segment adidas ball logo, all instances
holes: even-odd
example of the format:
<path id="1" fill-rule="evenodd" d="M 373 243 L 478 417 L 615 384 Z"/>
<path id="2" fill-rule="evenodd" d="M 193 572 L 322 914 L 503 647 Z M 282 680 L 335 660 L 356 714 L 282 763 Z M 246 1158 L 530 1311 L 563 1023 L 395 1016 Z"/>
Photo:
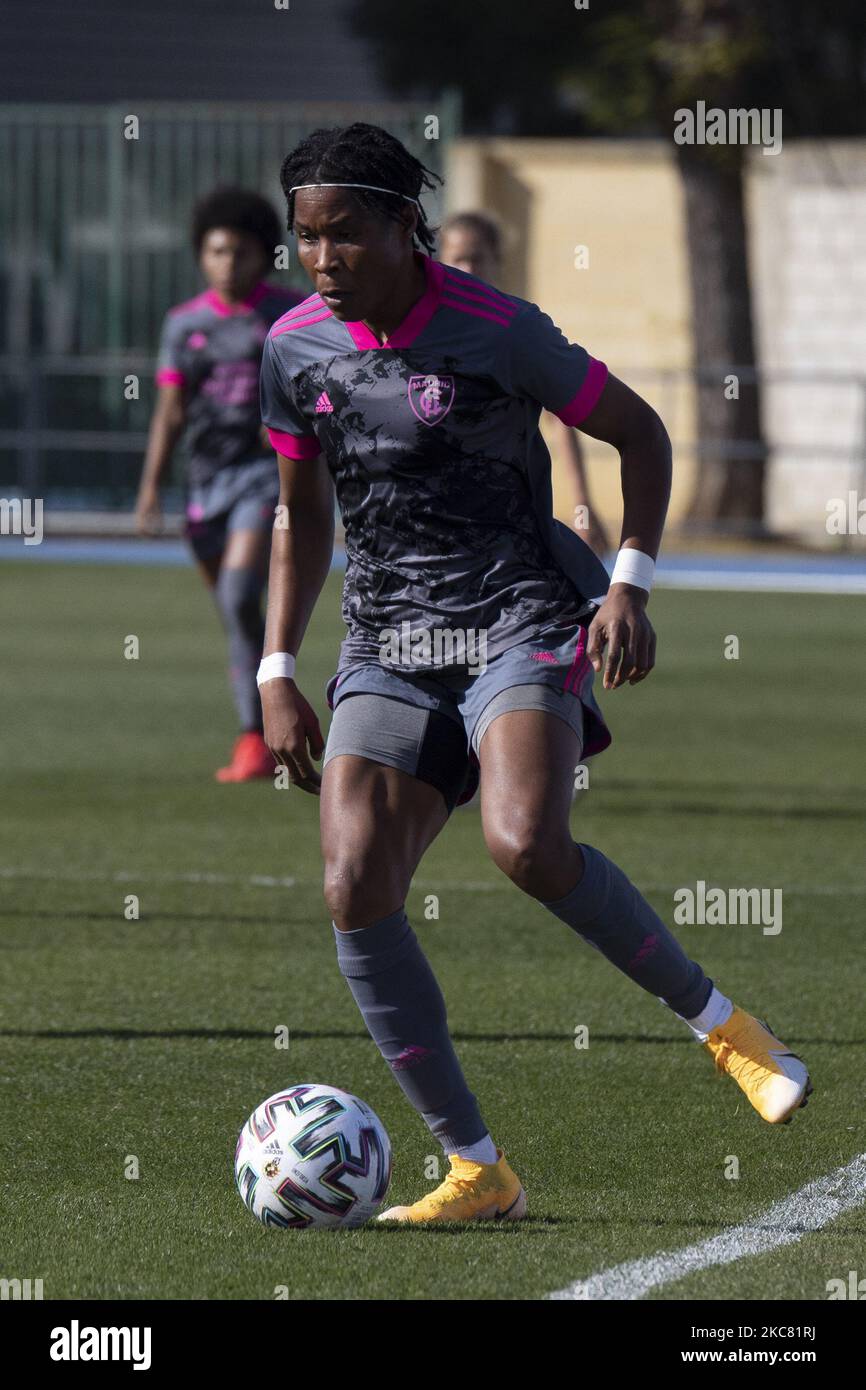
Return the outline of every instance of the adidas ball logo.
<path id="1" fill-rule="evenodd" d="M 333 413 L 333 407 L 326 391 L 323 391 L 320 395 L 316 402 L 315 409 L 315 413 Z"/>

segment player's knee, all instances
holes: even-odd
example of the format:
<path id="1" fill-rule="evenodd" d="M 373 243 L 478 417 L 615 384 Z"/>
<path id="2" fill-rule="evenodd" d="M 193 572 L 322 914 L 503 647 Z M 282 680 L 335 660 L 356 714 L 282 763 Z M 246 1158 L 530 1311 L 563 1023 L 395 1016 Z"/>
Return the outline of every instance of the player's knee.
<path id="1" fill-rule="evenodd" d="M 249 569 L 230 569 L 222 568 L 216 586 L 217 602 L 224 617 L 229 624 L 245 628 L 256 627 L 261 621 L 261 599 L 263 588 L 261 577 L 256 571 Z"/>
<path id="2" fill-rule="evenodd" d="M 517 886 L 530 895 L 544 898 L 551 880 L 556 878 L 561 869 L 563 855 L 567 855 L 570 836 L 566 840 L 542 819 L 513 816 L 485 829 L 485 839 L 491 856 L 499 869 Z"/>
<path id="3" fill-rule="evenodd" d="M 375 864 L 364 852 L 348 855 L 341 853 L 325 857 L 324 896 L 329 913 L 339 928 L 350 930 L 368 926 L 393 912 L 405 899 L 409 884 L 402 884 L 394 869 L 386 870 L 379 859 Z"/>

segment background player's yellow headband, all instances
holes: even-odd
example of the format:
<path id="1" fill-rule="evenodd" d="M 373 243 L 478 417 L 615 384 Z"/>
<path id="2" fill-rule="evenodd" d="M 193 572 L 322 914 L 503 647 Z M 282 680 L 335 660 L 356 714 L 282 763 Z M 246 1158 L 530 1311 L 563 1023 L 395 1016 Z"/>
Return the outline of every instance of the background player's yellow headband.
<path id="1" fill-rule="evenodd" d="M 393 194 L 415 203 L 422 212 L 421 205 L 418 199 L 401 193 L 397 191 L 361 183 L 314 183 L 292 186 L 288 191 L 293 194 L 296 190 L 318 187 L 338 187 L 361 188 Z"/>

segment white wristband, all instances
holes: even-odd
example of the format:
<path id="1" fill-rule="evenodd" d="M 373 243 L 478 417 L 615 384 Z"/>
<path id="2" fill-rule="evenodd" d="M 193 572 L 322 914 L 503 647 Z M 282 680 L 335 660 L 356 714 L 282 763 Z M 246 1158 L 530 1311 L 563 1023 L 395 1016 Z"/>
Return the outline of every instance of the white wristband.
<path id="1" fill-rule="evenodd" d="M 618 552 L 611 578 L 611 584 L 620 583 L 628 584 L 644 589 L 647 593 L 651 592 L 655 568 L 655 561 L 644 553 L 632 548 L 623 548 Z"/>
<path id="2" fill-rule="evenodd" d="M 262 659 L 257 674 L 257 684 L 260 688 L 264 682 L 276 678 L 293 678 L 295 670 L 295 656 L 288 653 L 279 652 L 270 654 Z"/>

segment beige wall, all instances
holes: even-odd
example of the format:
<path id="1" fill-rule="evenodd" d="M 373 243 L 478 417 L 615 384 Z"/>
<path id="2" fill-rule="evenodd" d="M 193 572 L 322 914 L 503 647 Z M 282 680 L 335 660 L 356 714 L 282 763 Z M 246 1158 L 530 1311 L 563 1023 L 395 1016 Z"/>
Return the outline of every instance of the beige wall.
<path id="1" fill-rule="evenodd" d="M 661 382 L 641 372 L 687 370 L 692 364 L 691 314 L 682 192 L 670 144 L 660 141 L 487 139 L 455 142 L 446 174 L 447 213 L 480 206 L 499 215 L 508 237 L 502 288 L 539 303 L 571 339 L 581 343 L 650 400 L 662 416 L 674 441 L 674 489 L 670 519 L 675 525 L 689 499 L 693 480 L 694 394 L 689 383 Z M 827 546 L 827 500 L 866 485 L 866 140 L 787 141 L 777 157 L 750 150 L 745 183 L 756 342 L 760 365 L 769 374 L 762 393 L 764 431 L 771 453 L 767 494 L 769 523 L 774 529 Z M 616 461 L 611 451 L 586 440 L 591 491 L 605 520 L 618 529 L 621 510 Z M 573 514 L 566 466 L 554 452 L 554 484 L 557 513 L 567 522 Z M 574 269 L 574 246 L 589 247 L 589 270 Z M 549 423 L 542 425 L 549 443 L 555 439 Z"/>
<path id="2" fill-rule="evenodd" d="M 661 142 L 490 139 L 456 141 L 452 148 L 446 182 L 447 214 L 473 207 L 496 213 L 507 236 L 501 288 L 538 303 L 572 340 L 580 343 L 648 398 L 662 415 L 675 443 L 689 441 L 694 435 L 693 394 L 689 386 L 666 384 L 650 374 L 686 368 L 692 363 L 682 194 L 669 148 Z M 618 461 L 615 452 L 582 436 L 593 501 L 618 538 L 621 509 Z M 542 427 L 553 456 L 556 511 L 563 521 L 571 521 L 573 502 L 567 469 L 557 446 L 556 427 L 544 416 Z M 677 520 L 689 498 L 693 462 L 684 448 L 677 453 L 670 521 Z M 575 269 L 575 247 L 588 247 L 589 268 Z"/>
<path id="3" fill-rule="evenodd" d="M 826 544 L 827 500 L 846 497 L 850 488 L 866 495 L 866 140 L 853 140 L 787 142 L 780 157 L 752 157 L 748 187 L 751 266 L 760 363 L 776 376 L 763 392 L 764 429 L 775 446 L 766 501 L 769 525 L 798 531 Z M 863 547 L 863 537 L 852 543 Z"/>

